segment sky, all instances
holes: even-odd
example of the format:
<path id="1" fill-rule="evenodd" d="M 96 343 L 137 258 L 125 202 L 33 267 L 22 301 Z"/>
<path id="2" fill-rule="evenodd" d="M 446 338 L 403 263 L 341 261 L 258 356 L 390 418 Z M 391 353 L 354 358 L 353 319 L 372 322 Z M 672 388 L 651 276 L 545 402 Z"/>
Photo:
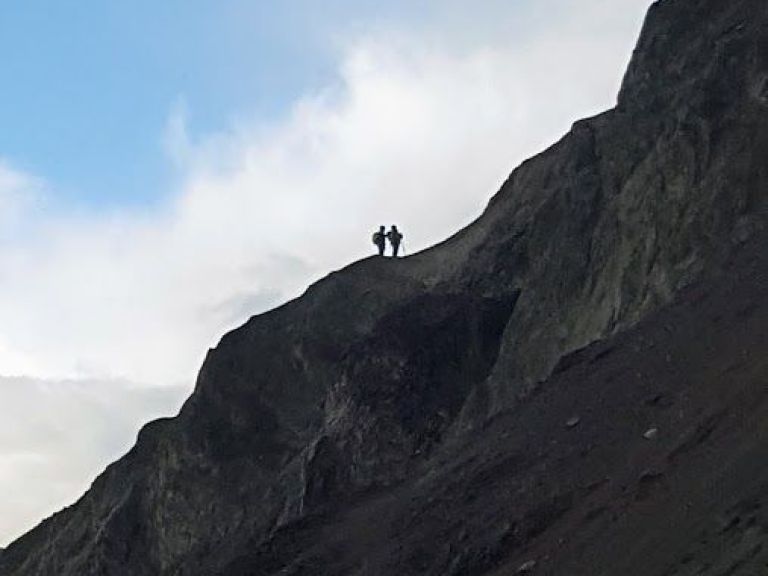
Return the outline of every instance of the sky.
<path id="1" fill-rule="evenodd" d="M 0 547 L 5 545 L 49 515 L 78 498 L 103 468 L 130 448 L 141 425 L 152 418 L 175 413 L 192 388 L 202 358 L 224 332 L 302 292 L 311 281 L 372 252 L 370 233 L 381 224 L 399 224 L 409 254 L 438 242 L 474 219 L 515 166 L 559 139 L 574 121 L 612 107 L 650 0 L 395 0 L 385 3 L 368 0 L 179 0 L 126 2 L 27 0 L 0 4 L 0 424 Z"/>

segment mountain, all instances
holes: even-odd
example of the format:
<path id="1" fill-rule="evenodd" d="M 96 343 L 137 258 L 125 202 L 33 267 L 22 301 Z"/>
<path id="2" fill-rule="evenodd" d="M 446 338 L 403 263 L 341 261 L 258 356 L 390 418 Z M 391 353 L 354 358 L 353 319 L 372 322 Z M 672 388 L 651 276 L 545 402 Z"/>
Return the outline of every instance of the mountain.
<path id="1" fill-rule="evenodd" d="M 521 573 L 585 575 L 742 575 L 763 573 L 768 565 L 768 444 L 767 411 L 768 231 L 764 189 L 768 188 L 768 5 L 762 0 L 661 0 L 651 7 L 614 109 L 577 123 L 560 142 L 515 169 L 478 220 L 439 246 L 402 260 L 370 258 L 327 276 L 295 301 L 255 318 L 226 336 L 205 358 L 194 391 L 177 416 L 144 426 L 133 449 L 99 476 L 82 498 L 9 546 L 0 557 L 2 576 L 53 575 L 496 575 Z"/>

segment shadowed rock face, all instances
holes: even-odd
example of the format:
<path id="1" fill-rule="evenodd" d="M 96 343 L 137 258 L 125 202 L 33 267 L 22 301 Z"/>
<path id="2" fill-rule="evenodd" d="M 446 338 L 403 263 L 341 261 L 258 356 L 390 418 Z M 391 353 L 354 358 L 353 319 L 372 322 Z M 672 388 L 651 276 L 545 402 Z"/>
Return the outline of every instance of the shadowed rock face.
<path id="1" fill-rule="evenodd" d="M 761 518 L 752 501 L 730 503 L 752 511 L 739 514 L 707 504 L 707 491 L 696 491 L 697 530 L 717 512 L 739 518 L 724 557 L 691 548 L 692 559 L 671 568 L 676 553 L 692 543 L 677 537 L 662 551 L 646 530 L 677 532 L 674 524 L 659 527 L 665 494 L 682 494 L 696 479 L 679 471 L 684 461 L 706 475 L 699 447 L 716 434 L 721 415 L 685 420 L 686 400 L 696 389 L 686 375 L 719 358 L 702 376 L 712 396 L 721 382 L 711 374 L 735 362 L 742 350 L 727 348 L 727 328 L 737 330 L 755 311 L 732 312 L 716 331 L 721 348 L 685 348 L 673 338 L 662 345 L 677 352 L 658 370 L 659 390 L 632 380 L 659 358 L 645 351 L 645 333 L 665 324 L 665 315 L 687 325 L 689 339 L 712 328 L 689 301 L 691 286 L 711 286 L 710 314 L 741 289 L 760 308 L 762 259 L 743 260 L 767 228 L 763 190 L 768 186 L 768 5 L 762 0 L 663 0 L 652 7 L 614 110 L 578 123 L 560 142 L 515 170 L 477 221 L 437 247 L 400 261 L 371 257 L 315 283 L 301 298 L 251 320 L 225 337 L 205 360 L 194 392 L 177 417 L 147 424 L 130 453 L 107 469 L 76 504 L 42 523 L 0 554 L 1 575 L 222 574 L 507 574 L 519 568 L 553 574 L 717 574 L 726 556 L 740 563 L 728 574 L 747 574 L 762 553 L 732 552 L 756 546 Z M 664 456 L 652 454 L 643 433 L 656 426 L 652 407 L 667 408 L 669 394 L 682 416 L 658 415 L 683 439 Z M 744 335 L 744 351 L 760 349 L 757 329 Z M 722 271 L 743 274 L 743 285 L 723 285 Z M 608 541 L 646 554 L 611 555 Z M 748 428 L 719 438 L 725 452 L 728 438 L 745 442 Z M 747 457 L 730 460 L 746 479 Z M 763 366 L 739 364 L 754 379 Z M 757 389 L 747 388 L 744 394 L 760 405 Z M 593 375 L 603 364 L 616 373 Z M 748 485 L 759 505 L 761 488 Z"/>

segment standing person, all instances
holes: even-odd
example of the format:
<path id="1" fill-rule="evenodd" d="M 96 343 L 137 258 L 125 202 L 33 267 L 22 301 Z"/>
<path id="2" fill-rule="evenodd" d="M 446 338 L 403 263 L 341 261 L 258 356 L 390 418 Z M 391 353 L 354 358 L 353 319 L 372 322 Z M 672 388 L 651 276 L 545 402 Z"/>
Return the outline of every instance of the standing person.
<path id="1" fill-rule="evenodd" d="M 385 226 L 380 226 L 379 230 L 373 234 L 372 241 L 378 248 L 379 257 L 384 255 L 387 234 L 385 234 Z"/>
<path id="2" fill-rule="evenodd" d="M 392 225 L 391 229 L 386 235 L 390 242 L 393 250 L 392 257 L 397 258 L 400 245 L 404 235 L 400 233 L 395 225 Z"/>

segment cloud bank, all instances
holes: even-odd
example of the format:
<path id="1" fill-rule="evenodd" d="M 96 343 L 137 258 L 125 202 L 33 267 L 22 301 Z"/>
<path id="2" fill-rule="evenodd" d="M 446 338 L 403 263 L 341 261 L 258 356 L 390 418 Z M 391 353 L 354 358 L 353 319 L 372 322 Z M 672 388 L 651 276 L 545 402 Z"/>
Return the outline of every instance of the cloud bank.
<path id="1" fill-rule="evenodd" d="M 134 441 L 136 432 L 148 418 L 171 415 L 186 392 L 186 388 L 176 387 L 141 388 L 124 381 L 103 381 L 81 380 L 44 381 L 26 378 L 0 378 L 0 401 L 3 417 L 0 427 L 0 500 L 0 543 L 6 543 L 84 492 L 95 477 L 115 457 L 125 452 Z"/>
<path id="2" fill-rule="evenodd" d="M 171 108 L 163 142 L 179 173 L 178 187 L 162 207 L 105 214 L 72 213 L 51 202 L 56 189 L 0 163 L 0 222 L 4 231 L 0 257 L 0 373 L 12 378 L 0 380 L 4 421 L 0 426 L 0 478 L 5 494 L 23 495 L 0 503 L 0 541 L 78 495 L 102 465 L 124 449 L 141 422 L 156 413 L 167 413 L 180 398 L 179 387 L 166 390 L 149 387 L 173 385 L 190 389 L 204 352 L 226 330 L 300 292 L 313 280 L 372 251 L 369 232 L 380 224 L 399 224 L 409 252 L 420 250 L 448 236 L 477 216 L 512 168 L 562 135 L 574 120 L 612 106 L 648 0 L 595 1 L 544 0 L 526 9 L 492 1 L 470 13 L 463 3 L 449 2 L 436 20 L 420 30 L 391 30 L 375 27 L 338 38 L 339 62 L 336 77 L 295 103 L 289 115 L 266 125 L 245 115 L 217 134 L 190 135 L 186 118 L 195 111 L 181 100 Z M 26 417 L 7 420 L 14 402 Z M 53 414 L 68 419 L 50 428 Z M 107 415 L 126 414 L 116 426 Z"/>

